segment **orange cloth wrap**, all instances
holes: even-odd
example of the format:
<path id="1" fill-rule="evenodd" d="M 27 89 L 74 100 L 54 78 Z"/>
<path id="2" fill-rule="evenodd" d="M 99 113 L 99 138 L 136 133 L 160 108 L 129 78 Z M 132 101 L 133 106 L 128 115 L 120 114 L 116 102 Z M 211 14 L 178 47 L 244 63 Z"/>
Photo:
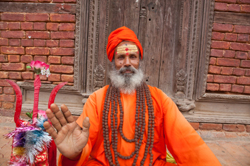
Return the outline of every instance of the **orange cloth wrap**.
<path id="1" fill-rule="evenodd" d="M 141 60 L 143 57 L 143 50 L 141 44 L 137 38 L 136 34 L 130 29 L 124 26 L 117 29 L 112 32 L 111 33 L 108 38 L 107 48 L 106 48 L 108 59 L 112 62 L 114 54 L 115 49 L 120 42 L 125 41 L 130 41 L 135 43 L 139 49 L 140 50 Z"/>

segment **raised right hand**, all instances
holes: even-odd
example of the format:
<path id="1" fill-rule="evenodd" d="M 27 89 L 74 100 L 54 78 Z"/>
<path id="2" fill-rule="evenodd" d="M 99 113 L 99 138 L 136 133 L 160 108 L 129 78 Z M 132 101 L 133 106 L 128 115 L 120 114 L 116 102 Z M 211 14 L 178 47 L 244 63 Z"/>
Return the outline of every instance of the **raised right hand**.
<path id="1" fill-rule="evenodd" d="M 76 122 L 67 107 L 63 104 L 61 107 L 61 112 L 59 109 L 57 105 L 52 103 L 51 108 L 52 109 L 47 109 L 46 112 L 48 119 L 52 122 L 53 128 L 48 121 L 44 122 L 44 126 L 46 130 L 52 137 L 53 138 L 56 145 L 61 154 L 66 157 L 73 160 L 77 158 L 80 154 L 87 143 L 89 135 L 89 129 L 90 125 L 88 116 L 85 118 L 83 122 L 83 128 L 80 127 Z"/>

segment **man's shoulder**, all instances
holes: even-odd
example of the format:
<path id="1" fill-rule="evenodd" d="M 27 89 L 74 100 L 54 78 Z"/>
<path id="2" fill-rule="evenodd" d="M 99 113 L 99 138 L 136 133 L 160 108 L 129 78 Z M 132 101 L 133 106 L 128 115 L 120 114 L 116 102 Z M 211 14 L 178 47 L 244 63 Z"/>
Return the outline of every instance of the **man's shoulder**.
<path id="1" fill-rule="evenodd" d="M 92 93 L 89 97 L 92 98 L 98 96 L 99 97 L 103 95 L 106 95 L 107 90 L 109 86 L 110 85 L 107 85 L 99 89 Z"/>

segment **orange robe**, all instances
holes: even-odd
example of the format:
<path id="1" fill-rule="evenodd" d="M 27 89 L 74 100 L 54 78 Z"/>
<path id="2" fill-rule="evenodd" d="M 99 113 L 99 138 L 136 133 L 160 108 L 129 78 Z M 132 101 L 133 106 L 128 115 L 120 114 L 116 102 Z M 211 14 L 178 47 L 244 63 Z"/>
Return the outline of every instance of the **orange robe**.
<path id="1" fill-rule="evenodd" d="M 178 165 L 189 166 L 217 166 L 221 165 L 216 157 L 205 143 L 180 112 L 172 100 L 158 88 L 149 86 L 153 102 L 155 118 L 154 137 L 154 143 L 152 151 L 153 155 L 153 165 L 157 166 L 164 165 L 175 165 L 170 163 L 166 163 L 166 146 L 171 154 L 172 154 Z M 105 156 L 103 142 L 104 142 L 102 124 L 102 113 L 105 97 L 108 86 L 106 86 L 91 94 L 85 105 L 84 104 L 83 112 L 77 121 L 78 125 L 82 126 L 83 119 L 88 116 L 90 120 L 89 139 L 87 144 L 84 148 L 79 160 L 70 160 L 63 156 L 60 156 L 59 161 L 59 165 L 68 165 L 72 166 L 75 165 L 79 166 L 84 165 L 102 165 L 109 166 L 108 160 Z M 130 139 L 134 138 L 135 124 L 136 95 L 135 93 L 131 95 L 125 94 L 121 94 L 121 99 L 124 113 L 123 126 L 123 131 L 125 136 Z M 128 156 L 135 150 L 135 143 L 129 143 L 123 140 L 118 133 L 118 138 L 117 151 L 124 156 Z M 146 143 L 148 116 L 146 111 L 146 124 L 144 136 L 141 148 L 140 148 L 137 165 L 140 165 L 140 162 L 143 157 Z M 131 166 L 135 157 L 128 160 L 124 160 L 118 157 L 118 160 L 121 166 Z M 149 155 L 148 155 L 144 165 L 149 165 Z M 114 157 L 112 146 L 110 146 L 113 155 Z M 109 130 L 111 129 L 109 119 Z M 109 135 L 111 142 L 111 132 Z M 118 117 L 118 126 L 120 122 Z"/>

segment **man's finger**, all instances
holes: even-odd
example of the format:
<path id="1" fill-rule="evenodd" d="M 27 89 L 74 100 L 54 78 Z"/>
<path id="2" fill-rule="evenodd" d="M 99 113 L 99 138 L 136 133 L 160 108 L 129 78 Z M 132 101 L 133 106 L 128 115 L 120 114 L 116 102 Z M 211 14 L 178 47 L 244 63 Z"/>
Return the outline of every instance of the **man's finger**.
<path id="1" fill-rule="evenodd" d="M 57 135 L 56 131 L 55 131 L 48 121 L 46 121 L 46 123 L 45 121 L 43 125 L 46 130 L 46 132 L 48 132 L 54 140 L 56 139 Z"/>
<path id="2" fill-rule="evenodd" d="M 82 129 L 84 132 L 88 132 L 89 130 L 90 125 L 89 118 L 90 117 L 85 117 L 85 119 L 83 121 L 82 125 Z"/>
<path id="3" fill-rule="evenodd" d="M 64 116 L 69 124 L 70 123 L 71 123 L 75 121 L 75 120 L 71 113 L 68 109 L 66 105 L 62 104 L 61 107 L 62 113 L 63 111 Z"/>
<path id="4" fill-rule="evenodd" d="M 48 118 L 51 122 L 54 128 L 58 131 L 62 130 L 61 129 L 61 125 L 57 118 L 55 116 L 53 112 L 49 109 L 47 109 L 46 112 Z"/>
<path id="5" fill-rule="evenodd" d="M 67 124 L 67 122 L 63 114 L 59 109 L 59 108 L 56 104 L 52 103 L 54 104 L 51 104 L 51 109 L 58 120 L 60 122 L 61 126 L 63 126 Z"/>

